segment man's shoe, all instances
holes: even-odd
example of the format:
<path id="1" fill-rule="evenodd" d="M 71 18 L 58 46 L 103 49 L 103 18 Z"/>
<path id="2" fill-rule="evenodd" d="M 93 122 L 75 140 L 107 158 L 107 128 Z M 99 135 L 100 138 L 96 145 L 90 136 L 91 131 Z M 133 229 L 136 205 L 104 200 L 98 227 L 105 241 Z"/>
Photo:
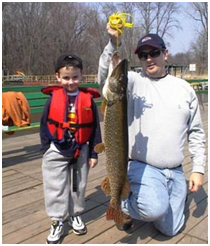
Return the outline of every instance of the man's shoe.
<path id="1" fill-rule="evenodd" d="M 120 225 L 116 224 L 117 229 L 122 231 L 126 231 L 130 229 L 132 227 L 133 223 L 132 218 L 130 216 L 123 214 L 125 215 L 124 218 L 124 224 Z"/>
<path id="2" fill-rule="evenodd" d="M 79 235 L 83 235 L 87 233 L 87 229 L 85 223 L 82 221 L 81 216 L 71 216 L 68 223 L 69 223 L 69 224 L 73 229 L 74 234 Z"/>
<path id="3" fill-rule="evenodd" d="M 63 233 L 64 235 L 64 230 L 63 223 L 60 221 L 52 221 L 51 227 L 50 229 L 50 233 L 48 237 L 47 236 L 47 240 L 46 243 L 49 244 L 60 244 Z"/>

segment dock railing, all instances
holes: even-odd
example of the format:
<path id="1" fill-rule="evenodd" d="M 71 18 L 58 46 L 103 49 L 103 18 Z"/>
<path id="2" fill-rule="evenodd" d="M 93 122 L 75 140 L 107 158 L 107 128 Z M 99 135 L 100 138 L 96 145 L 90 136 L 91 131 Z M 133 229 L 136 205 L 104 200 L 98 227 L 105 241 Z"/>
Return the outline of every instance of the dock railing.
<path id="1" fill-rule="evenodd" d="M 31 75 L 27 76 L 19 75 L 10 75 L 6 76 L 3 76 L 2 79 L 2 84 L 4 85 L 12 83 L 22 84 L 26 85 L 47 84 L 52 84 L 56 83 L 56 80 L 55 75 Z M 97 75 L 83 75 L 83 79 L 82 83 L 97 83 Z"/>

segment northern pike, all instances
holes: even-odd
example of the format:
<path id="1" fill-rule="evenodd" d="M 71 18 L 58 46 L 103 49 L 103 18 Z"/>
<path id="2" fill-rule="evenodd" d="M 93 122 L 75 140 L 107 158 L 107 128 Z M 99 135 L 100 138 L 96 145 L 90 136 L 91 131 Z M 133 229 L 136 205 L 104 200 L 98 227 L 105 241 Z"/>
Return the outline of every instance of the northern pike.
<path id="1" fill-rule="evenodd" d="M 127 177 L 128 151 L 128 135 L 127 112 L 127 82 L 128 62 L 126 59 L 122 59 L 116 66 L 109 68 L 109 74 L 104 86 L 106 93 L 105 98 L 104 127 L 104 143 L 100 144 L 95 147 L 95 151 L 99 153 L 105 150 L 106 168 L 108 176 L 102 181 L 101 187 L 104 193 L 111 196 L 110 204 L 107 210 L 106 217 L 108 219 L 112 219 L 118 224 L 123 224 L 123 215 L 120 204 L 122 199 L 126 199 L 129 190 L 128 186 Z M 117 54 L 114 54 L 111 61 L 113 63 L 118 59 Z"/>

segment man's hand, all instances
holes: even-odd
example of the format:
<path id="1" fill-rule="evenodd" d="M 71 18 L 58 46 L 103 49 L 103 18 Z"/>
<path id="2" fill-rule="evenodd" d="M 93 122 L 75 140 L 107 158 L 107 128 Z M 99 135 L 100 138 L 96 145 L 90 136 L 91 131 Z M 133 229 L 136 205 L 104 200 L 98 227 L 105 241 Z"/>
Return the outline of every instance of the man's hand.
<path id="1" fill-rule="evenodd" d="M 112 43 L 116 45 L 117 41 L 117 37 L 118 39 L 119 45 L 120 43 L 120 37 L 122 33 L 123 32 L 121 32 L 118 30 L 111 28 L 110 24 L 108 22 L 107 24 L 107 28 L 106 26 L 107 30 L 107 31 L 111 38 Z"/>
<path id="2" fill-rule="evenodd" d="M 202 185 L 203 183 L 203 174 L 199 173 L 192 173 L 189 180 L 189 190 L 192 192 L 197 192 Z"/>

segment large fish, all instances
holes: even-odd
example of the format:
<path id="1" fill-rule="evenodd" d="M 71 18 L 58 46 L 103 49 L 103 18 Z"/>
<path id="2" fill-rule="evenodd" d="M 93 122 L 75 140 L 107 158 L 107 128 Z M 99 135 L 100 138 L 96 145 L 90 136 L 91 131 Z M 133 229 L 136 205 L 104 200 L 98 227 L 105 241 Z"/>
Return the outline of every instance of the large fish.
<path id="1" fill-rule="evenodd" d="M 127 81 L 128 61 L 124 59 L 120 61 L 118 56 L 115 52 L 111 60 L 111 65 L 109 68 L 109 74 L 103 89 L 104 91 L 106 105 L 104 115 L 104 143 L 96 146 L 95 151 L 99 153 L 105 149 L 107 177 L 102 182 L 101 186 L 104 193 L 111 196 L 110 203 L 106 215 L 106 219 L 112 219 L 119 225 L 125 223 L 124 215 L 121 210 L 121 200 L 126 198 L 128 194 L 127 170 L 128 156 L 128 135 L 127 112 Z"/>

